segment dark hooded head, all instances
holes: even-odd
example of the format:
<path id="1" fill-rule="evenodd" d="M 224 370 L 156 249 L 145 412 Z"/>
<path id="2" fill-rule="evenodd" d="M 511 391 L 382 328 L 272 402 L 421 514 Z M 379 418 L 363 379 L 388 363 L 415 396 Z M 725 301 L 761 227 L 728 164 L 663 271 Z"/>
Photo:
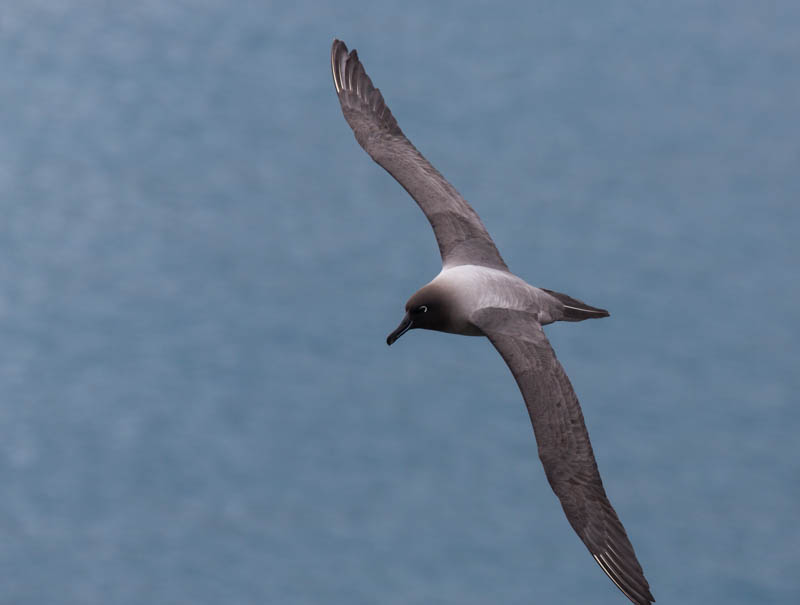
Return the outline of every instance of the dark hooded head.
<path id="1" fill-rule="evenodd" d="M 442 290 L 431 283 L 418 291 L 409 299 L 406 305 L 406 313 L 398 328 L 387 337 L 387 344 L 391 345 L 409 329 L 424 329 L 448 332 L 452 331 L 451 321 L 452 315 L 448 301 Z"/>

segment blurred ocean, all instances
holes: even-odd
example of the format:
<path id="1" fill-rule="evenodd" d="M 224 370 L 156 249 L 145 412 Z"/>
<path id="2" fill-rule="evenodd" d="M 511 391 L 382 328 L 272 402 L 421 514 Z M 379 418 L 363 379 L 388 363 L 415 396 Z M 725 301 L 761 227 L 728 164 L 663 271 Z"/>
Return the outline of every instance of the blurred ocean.
<path id="1" fill-rule="evenodd" d="M 406 298 L 439 271 L 438 251 L 428 223 L 403 190 L 360 150 L 340 112 L 331 81 L 328 52 L 334 35 L 356 48 L 406 134 L 478 210 L 511 268 L 534 284 L 559 290 L 611 310 L 610 320 L 550 326 L 547 331 L 580 396 L 607 491 L 630 535 L 659 603 L 735 605 L 800 602 L 800 401 L 800 118 L 800 5 L 796 2 L 419 2 L 134 2 L 29 0 L 6 2 L 0 10 L 0 503 L 0 604 L 502 604 L 626 602 L 575 537 L 545 479 L 521 396 L 501 358 L 485 340 L 414 331 L 389 349 L 383 340 L 401 318 Z"/>

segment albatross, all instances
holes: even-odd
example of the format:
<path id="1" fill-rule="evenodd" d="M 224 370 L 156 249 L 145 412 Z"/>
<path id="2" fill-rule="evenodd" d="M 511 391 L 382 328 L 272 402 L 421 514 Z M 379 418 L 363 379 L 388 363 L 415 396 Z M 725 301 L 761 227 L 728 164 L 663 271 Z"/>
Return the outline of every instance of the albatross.
<path id="1" fill-rule="evenodd" d="M 632 545 L 604 489 L 577 396 L 541 327 L 557 321 L 577 321 L 607 317 L 610 313 L 564 294 L 533 286 L 511 273 L 476 212 L 444 177 L 432 166 L 405 136 L 378 89 L 374 87 L 355 50 L 350 51 L 342 40 L 334 39 L 331 51 L 332 76 L 343 114 L 361 147 L 402 185 L 420 207 L 433 228 L 442 259 L 442 270 L 435 278 L 412 295 L 405 306 L 405 315 L 397 328 L 386 339 L 390 346 L 410 329 L 424 329 L 464 335 L 487 337 L 508 365 L 520 389 L 531 420 L 544 472 L 564 511 L 566 518 L 600 567 L 629 600 L 638 605 L 649 605 L 654 599 Z"/>

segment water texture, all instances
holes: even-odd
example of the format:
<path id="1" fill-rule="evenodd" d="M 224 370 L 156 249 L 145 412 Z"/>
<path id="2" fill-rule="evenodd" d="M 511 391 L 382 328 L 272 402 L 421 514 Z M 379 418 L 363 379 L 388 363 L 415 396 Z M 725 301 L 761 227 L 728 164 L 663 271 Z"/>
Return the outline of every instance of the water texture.
<path id="1" fill-rule="evenodd" d="M 484 339 L 415 332 L 388 349 L 383 340 L 401 318 L 405 299 L 440 270 L 435 240 L 423 216 L 400 187 L 361 151 L 341 115 L 330 78 L 328 52 L 334 35 L 356 47 L 406 133 L 478 210 L 511 268 L 534 284 L 560 290 L 612 311 L 609 320 L 549 326 L 548 333 L 580 396 L 607 491 L 627 528 L 659 603 L 799 603 L 800 393 L 800 239 L 800 6 L 796 2 L 512 3 L 119 2 L 6 2 L 0 10 L 0 440 L 0 604 L 437 604 L 624 603 L 568 525 L 544 477 L 521 396 L 501 358 Z"/>

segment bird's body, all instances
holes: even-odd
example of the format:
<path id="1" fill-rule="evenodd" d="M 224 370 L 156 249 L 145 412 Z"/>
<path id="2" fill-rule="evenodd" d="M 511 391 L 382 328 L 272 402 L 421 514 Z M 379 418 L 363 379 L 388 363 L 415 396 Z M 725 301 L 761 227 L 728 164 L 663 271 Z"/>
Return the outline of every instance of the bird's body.
<path id="1" fill-rule="evenodd" d="M 485 335 L 477 329 L 471 319 L 476 312 L 488 308 L 497 308 L 513 310 L 528 314 L 543 326 L 563 318 L 563 306 L 554 296 L 539 288 L 534 287 L 512 273 L 497 269 L 475 265 L 459 265 L 445 268 L 429 283 L 419 291 L 433 288 L 448 295 L 449 314 L 455 321 L 456 329 L 443 331 L 465 335 Z"/>
<path id="2" fill-rule="evenodd" d="M 519 386 L 529 412 L 545 472 L 569 522 L 602 569 L 634 604 L 649 605 L 654 599 L 626 533 L 607 497 L 598 470 L 578 400 L 541 327 L 549 323 L 607 317 L 608 312 L 561 293 L 535 287 L 510 272 L 476 212 L 406 138 L 388 107 L 366 73 L 355 50 L 349 53 L 344 43 L 335 39 L 331 51 L 332 76 L 344 115 L 360 145 L 410 193 L 431 223 L 442 257 L 443 271 L 409 298 L 402 322 L 386 339 L 390 345 L 412 327 L 472 336 L 486 336 L 505 360 Z"/>

